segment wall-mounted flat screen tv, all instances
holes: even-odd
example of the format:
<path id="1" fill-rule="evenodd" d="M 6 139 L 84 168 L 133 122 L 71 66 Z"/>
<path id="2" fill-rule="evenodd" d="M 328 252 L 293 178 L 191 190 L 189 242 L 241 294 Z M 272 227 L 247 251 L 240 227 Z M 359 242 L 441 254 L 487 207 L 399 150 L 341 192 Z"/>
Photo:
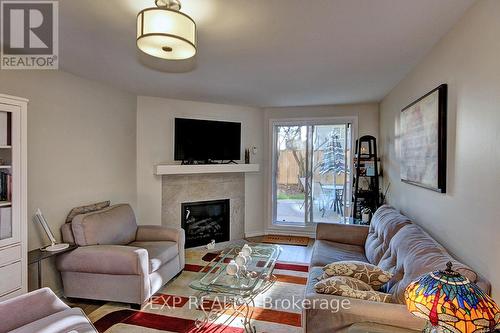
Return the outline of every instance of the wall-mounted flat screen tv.
<path id="1" fill-rule="evenodd" d="M 187 162 L 200 161 L 206 162 L 215 161 L 229 161 L 241 159 L 241 123 L 237 122 L 216 121 L 180 118 L 175 118 L 174 160 Z"/>

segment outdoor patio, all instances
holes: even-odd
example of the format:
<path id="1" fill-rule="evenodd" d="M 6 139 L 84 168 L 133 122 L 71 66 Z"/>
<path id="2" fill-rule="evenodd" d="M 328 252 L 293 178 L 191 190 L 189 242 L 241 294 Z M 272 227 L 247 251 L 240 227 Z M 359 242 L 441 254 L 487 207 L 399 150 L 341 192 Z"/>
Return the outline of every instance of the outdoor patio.
<path id="1" fill-rule="evenodd" d="M 350 137 L 349 127 L 345 124 L 332 124 L 330 125 L 294 126 L 280 125 L 276 127 L 277 143 L 279 149 L 276 167 L 276 200 L 274 204 L 277 223 L 295 224 L 314 223 L 322 222 L 331 223 L 339 222 L 344 216 L 345 206 L 349 206 L 349 201 L 344 198 L 350 198 L 350 181 L 348 176 L 347 161 L 350 155 L 350 147 L 346 139 Z M 309 199 L 306 208 L 306 195 Z"/>
<path id="2" fill-rule="evenodd" d="M 277 221 L 282 222 L 302 224 L 304 223 L 304 215 L 305 213 L 304 200 L 296 199 L 277 199 Z M 338 222 L 343 218 L 332 208 L 327 207 L 326 206 L 324 216 L 322 211 L 320 211 L 319 206 L 316 202 L 313 206 L 313 218 L 314 222 L 334 223 Z"/>

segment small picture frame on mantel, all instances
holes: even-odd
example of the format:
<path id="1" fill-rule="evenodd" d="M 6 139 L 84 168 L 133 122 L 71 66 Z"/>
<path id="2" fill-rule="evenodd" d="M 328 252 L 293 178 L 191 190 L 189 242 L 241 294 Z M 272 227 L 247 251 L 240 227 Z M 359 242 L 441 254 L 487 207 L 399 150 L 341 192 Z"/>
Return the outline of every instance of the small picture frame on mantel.
<path id="1" fill-rule="evenodd" d="M 447 151 L 447 84 L 442 84 L 410 104 L 401 111 L 400 124 L 400 145 L 401 159 L 400 168 L 401 180 L 406 183 L 422 187 L 442 193 L 446 193 L 446 171 L 447 165 L 446 161 Z"/>

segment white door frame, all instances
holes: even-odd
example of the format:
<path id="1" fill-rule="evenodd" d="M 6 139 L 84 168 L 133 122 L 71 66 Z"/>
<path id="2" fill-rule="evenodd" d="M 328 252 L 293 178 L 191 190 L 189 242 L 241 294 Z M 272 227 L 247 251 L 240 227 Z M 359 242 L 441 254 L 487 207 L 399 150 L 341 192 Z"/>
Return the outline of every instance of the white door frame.
<path id="1" fill-rule="evenodd" d="M 330 125 L 352 123 L 352 128 L 351 147 L 355 147 L 355 141 L 358 136 L 358 116 L 341 116 L 339 117 L 321 117 L 299 118 L 277 118 L 269 119 L 268 136 L 269 140 L 268 145 L 268 162 L 266 178 L 267 180 L 266 190 L 267 196 L 266 204 L 267 217 L 266 234 L 273 234 L 302 235 L 311 237 L 315 236 L 316 225 L 314 223 L 300 226 L 284 224 L 278 224 L 274 223 L 276 214 L 274 202 L 274 196 L 276 184 L 274 172 L 275 164 L 274 158 L 276 149 L 275 144 L 275 139 L 274 126 L 288 126 L 326 125 Z M 353 154 L 351 154 L 350 169 L 353 170 Z M 350 174 L 350 183 L 352 184 L 353 171 Z"/>

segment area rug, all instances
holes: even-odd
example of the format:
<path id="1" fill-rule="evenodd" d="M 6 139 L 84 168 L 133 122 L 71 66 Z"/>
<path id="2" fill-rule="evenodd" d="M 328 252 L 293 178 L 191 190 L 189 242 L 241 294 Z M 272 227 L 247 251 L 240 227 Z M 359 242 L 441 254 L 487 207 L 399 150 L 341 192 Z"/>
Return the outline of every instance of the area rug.
<path id="1" fill-rule="evenodd" d="M 100 333 L 155 333 L 162 332 L 191 333 L 199 332 L 216 333 L 241 333 L 245 332 L 241 314 L 233 308 L 223 311 L 214 322 L 207 323 L 200 327 L 196 327 L 196 320 L 204 317 L 204 311 L 209 307 L 214 305 L 204 303 L 202 308 L 197 307 L 192 300 L 197 292 L 189 287 L 189 283 L 193 281 L 206 264 L 217 256 L 218 252 L 197 249 L 186 251 L 186 265 L 182 274 L 162 288 L 153 298 L 151 302 L 140 311 L 130 309 L 127 304 L 113 303 L 108 303 L 88 315 Z M 257 332 L 290 333 L 297 333 L 302 332 L 301 309 L 298 305 L 302 299 L 307 279 L 308 265 L 304 263 L 297 263 L 277 262 L 274 271 L 276 282 L 267 290 L 255 298 L 255 305 L 253 309 L 252 324 Z"/>
<path id="2" fill-rule="evenodd" d="M 265 235 L 262 241 L 264 243 L 278 244 L 289 245 L 308 246 L 310 239 L 311 238 L 305 237 L 295 236 L 273 235 Z"/>

